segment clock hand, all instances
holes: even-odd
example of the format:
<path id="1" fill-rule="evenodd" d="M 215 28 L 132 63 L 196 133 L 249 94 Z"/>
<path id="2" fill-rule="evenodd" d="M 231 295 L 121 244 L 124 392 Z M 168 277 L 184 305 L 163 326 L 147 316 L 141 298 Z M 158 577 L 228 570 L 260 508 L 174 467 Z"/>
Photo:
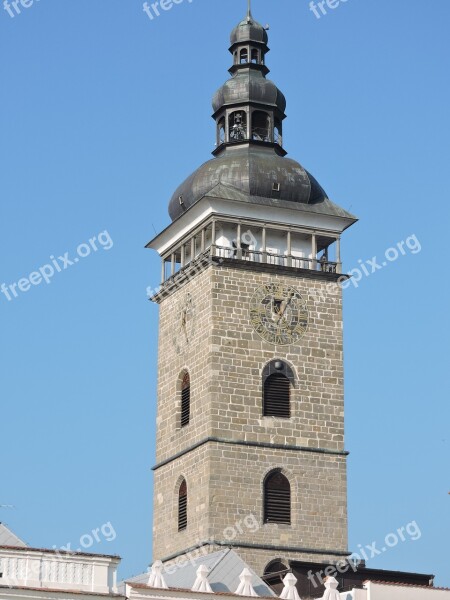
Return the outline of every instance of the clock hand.
<path id="1" fill-rule="evenodd" d="M 284 315 L 287 309 L 291 303 L 293 298 L 294 294 L 291 292 L 287 300 L 283 302 L 284 306 L 284 307 L 282 311 L 282 316 Z"/>
<path id="2" fill-rule="evenodd" d="M 277 322 L 281 321 L 279 320 L 284 320 L 287 325 L 286 319 L 284 316 L 286 312 L 287 309 L 291 303 L 293 296 L 292 292 L 291 292 L 288 298 L 282 302 L 279 312 L 279 317 Z"/>

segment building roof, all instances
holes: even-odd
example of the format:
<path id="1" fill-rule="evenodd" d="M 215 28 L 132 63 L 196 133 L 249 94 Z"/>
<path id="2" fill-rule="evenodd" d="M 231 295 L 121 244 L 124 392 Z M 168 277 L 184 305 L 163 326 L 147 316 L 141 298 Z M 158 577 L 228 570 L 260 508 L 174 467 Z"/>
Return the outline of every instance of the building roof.
<path id="1" fill-rule="evenodd" d="M 330 202 L 326 193 L 313 176 L 296 161 L 286 157 L 287 153 L 282 144 L 282 122 L 285 118 L 286 98 L 273 82 L 266 78 L 268 71 L 265 60 L 268 38 L 266 29 L 254 20 L 249 6 L 246 18 L 239 23 L 231 35 L 231 51 L 234 56 L 234 63 L 230 70 L 232 76 L 216 93 L 213 99 L 214 118 L 217 126 L 217 136 L 215 158 L 204 163 L 177 188 L 169 203 L 169 212 L 172 222 L 176 220 L 219 184 L 234 188 L 244 194 L 239 201 L 263 205 L 269 202 L 283 202 L 306 205 L 321 203 L 323 209 Z M 240 49 L 245 54 L 241 56 L 236 54 Z M 334 209 L 339 207 L 331 203 Z"/>
<path id="2" fill-rule="evenodd" d="M 272 106 L 279 109 L 283 114 L 286 109 L 286 99 L 284 95 L 271 80 L 265 78 L 261 71 L 252 69 L 248 69 L 239 72 L 220 87 L 214 95 L 212 103 L 214 112 L 217 112 L 221 107 L 233 105 L 240 102 L 258 104 L 262 104 L 266 106 Z"/>
<path id="3" fill-rule="evenodd" d="M 250 11 L 249 11 L 247 15 L 231 32 L 230 39 L 231 47 L 235 44 L 250 41 L 264 44 L 268 44 L 268 35 L 265 27 L 264 27 L 254 19 Z"/>
<path id="4" fill-rule="evenodd" d="M 106 593 L 100 592 L 73 589 L 67 588 L 67 589 L 44 587 L 35 587 L 15 585 L 14 586 L 8 585 L 0 585 L 0 595 L 2 590 L 20 590 L 30 592 L 38 592 L 46 594 L 57 594 L 58 596 L 67 595 L 106 597 L 113 598 L 125 598 L 124 596 L 111 592 Z"/>
<path id="5" fill-rule="evenodd" d="M 16 548 L 26 548 L 28 545 L 15 534 L 4 524 L 0 522 L 0 546 L 7 546 Z"/>
<path id="6" fill-rule="evenodd" d="M 86 552 L 57 549 L 36 548 L 25 545 L 21 546 L 0 544 L 0 551 L 16 551 L 34 553 L 52 554 L 59 557 L 81 557 L 96 558 L 116 560 L 120 561 L 121 557 L 117 555 L 110 555 L 95 553 L 90 553 Z"/>
<path id="7" fill-rule="evenodd" d="M 196 571 L 200 565 L 207 565 L 209 572 L 207 579 L 214 593 L 235 593 L 240 583 L 239 577 L 245 567 L 253 573 L 253 587 L 258 596 L 265 597 L 275 597 L 274 592 L 241 558 L 233 549 L 225 549 L 210 554 L 191 559 L 185 563 L 166 566 L 163 576 L 169 588 L 191 590 L 197 577 Z M 149 572 L 125 580 L 129 583 L 147 584 L 149 577 Z"/>
<path id="8" fill-rule="evenodd" d="M 363 583 L 367 584 L 370 583 L 376 585 L 382 586 L 397 587 L 402 587 L 420 589 L 424 589 L 428 591 L 449 591 L 450 593 L 450 588 L 429 586 L 408 583 L 396 582 L 381 581 L 373 580 L 368 580 Z"/>
<path id="9" fill-rule="evenodd" d="M 313 176 L 296 161 L 279 156 L 272 148 L 249 146 L 242 146 L 228 149 L 219 157 L 205 163 L 183 182 L 174 193 L 169 206 L 169 214 L 174 221 L 219 185 L 228 190 L 227 196 L 217 196 L 254 204 L 279 206 L 281 202 L 288 203 L 286 206 L 318 212 L 351 218 L 355 221 L 355 217 L 337 205 L 330 201 L 326 193 Z M 274 183 L 279 184 L 279 191 L 274 189 Z M 230 192 L 234 197 L 229 198 Z"/>

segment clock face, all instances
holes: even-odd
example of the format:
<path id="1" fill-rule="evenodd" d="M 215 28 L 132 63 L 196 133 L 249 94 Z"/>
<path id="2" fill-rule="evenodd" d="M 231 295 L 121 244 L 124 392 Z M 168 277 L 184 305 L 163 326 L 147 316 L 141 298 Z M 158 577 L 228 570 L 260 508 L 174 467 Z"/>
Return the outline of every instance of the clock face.
<path id="1" fill-rule="evenodd" d="M 178 354 L 180 354 L 186 350 L 191 344 L 195 328 L 195 309 L 193 300 L 191 294 L 187 294 L 175 309 L 177 315 L 177 319 L 173 334 L 173 343 Z"/>
<path id="2" fill-rule="evenodd" d="M 261 338 L 274 345 L 291 345 L 303 337 L 307 330 L 308 324 L 308 312 L 306 302 L 298 291 L 291 286 L 273 283 L 269 283 L 258 288 L 251 301 L 250 314 L 252 326 Z"/>

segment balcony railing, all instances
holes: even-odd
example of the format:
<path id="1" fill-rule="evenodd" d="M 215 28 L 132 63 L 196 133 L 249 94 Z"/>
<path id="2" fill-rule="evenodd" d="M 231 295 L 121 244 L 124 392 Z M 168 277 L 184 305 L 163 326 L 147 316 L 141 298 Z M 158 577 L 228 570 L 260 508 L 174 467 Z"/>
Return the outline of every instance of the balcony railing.
<path id="1" fill-rule="evenodd" d="M 256 251 L 244 247 L 238 248 L 213 244 L 206 247 L 203 252 L 197 252 L 192 258 L 186 254 L 180 263 L 180 256 L 172 255 L 172 260 L 164 260 L 163 265 L 163 276 L 162 283 L 169 286 L 183 280 L 192 271 L 201 271 L 209 265 L 212 258 L 246 261 L 261 264 L 315 271 L 332 274 L 341 273 L 342 263 L 321 259 L 278 254 L 268 251 Z M 168 266 L 171 272 L 167 274 Z"/>
<path id="2" fill-rule="evenodd" d="M 275 253 L 251 250 L 244 248 L 233 248 L 214 245 L 210 248 L 211 255 L 221 258 L 238 259 L 263 264 L 312 270 L 330 273 L 339 273 L 339 263 L 321 259 L 320 260 L 290 255 L 283 255 Z"/>

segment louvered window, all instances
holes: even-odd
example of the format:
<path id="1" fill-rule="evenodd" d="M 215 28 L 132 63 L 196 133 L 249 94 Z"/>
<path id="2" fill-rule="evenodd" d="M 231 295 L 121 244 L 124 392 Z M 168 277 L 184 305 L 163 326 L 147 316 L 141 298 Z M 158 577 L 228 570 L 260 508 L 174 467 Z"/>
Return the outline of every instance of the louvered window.
<path id="1" fill-rule="evenodd" d="M 268 475 L 264 484 L 264 523 L 274 523 L 291 524 L 291 493 L 289 481 L 281 472 L 275 471 Z"/>
<path id="2" fill-rule="evenodd" d="M 290 418 L 291 414 L 290 405 L 290 392 L 291 384 L 289 379 L 284 375 L 280 373 L 275 373 L 266 378 L 264 385 L 263 415 L 286 418 Z"/>
<path id="3" fill-rule="evenodd" d="M 181 484 L 179 489 L 178 504 L 178 531 L 184 531 L 187 527 L 187 485 L 184 479 Z"/>
<path id="4" fill-rule="evenodd" d="M 181 427 L 184 427 L 189 424 L 190 418 L 190 378 L 189 373 L 186 373 L 183 378 L 182 382 L 181 393 Z"/>

